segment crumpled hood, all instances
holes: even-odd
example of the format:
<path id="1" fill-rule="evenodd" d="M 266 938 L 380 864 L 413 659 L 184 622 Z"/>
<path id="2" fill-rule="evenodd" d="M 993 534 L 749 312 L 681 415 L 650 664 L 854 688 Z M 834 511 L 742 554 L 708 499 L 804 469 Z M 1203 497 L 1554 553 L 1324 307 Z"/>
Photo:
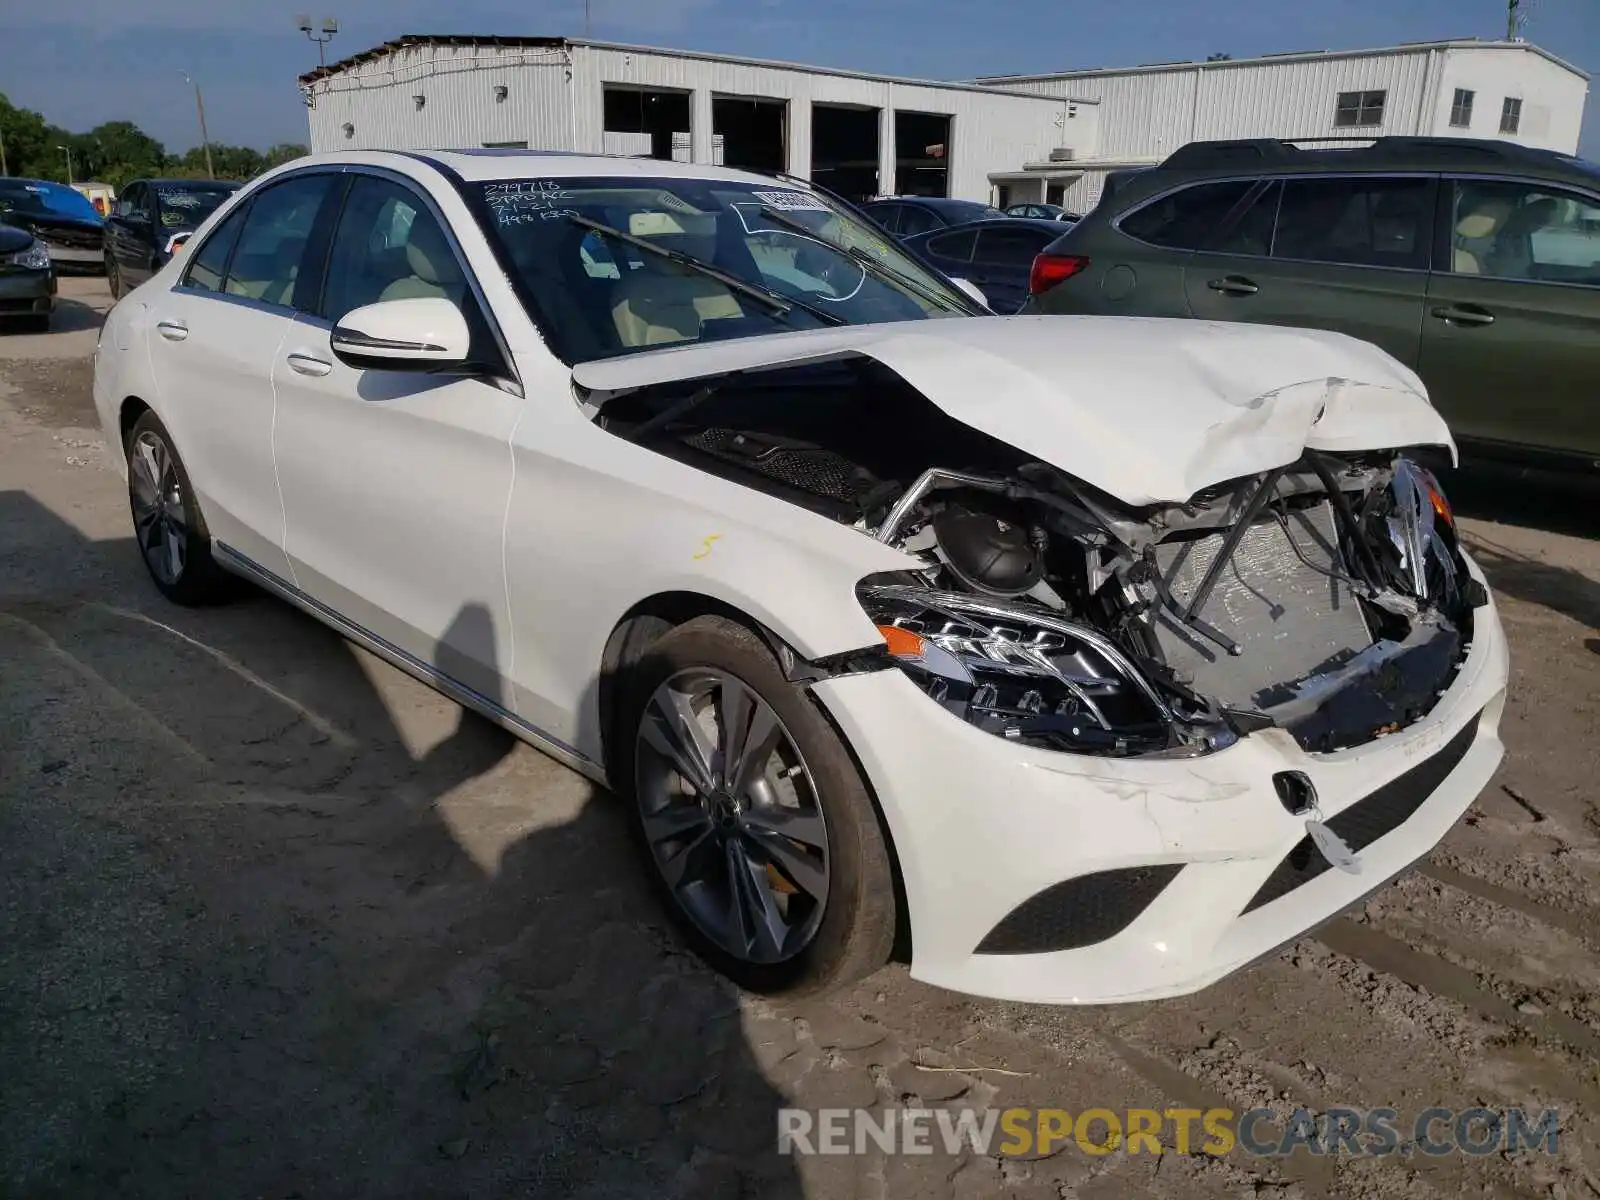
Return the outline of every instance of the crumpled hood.
<path id="1" fill-rule="evenodd" d="M 1417 375 L 1373 345 L 1340 334 L 1269 326 L 1131 317 L 1021 316 L 932 320 L 843 327 L 705 343 L 580 364 L 573 371 L 574 382 L 598 398 L 648 385 L 862 354 L 882 362 L 951 416 L 1132 505 L 1182 502 L 1208 486 L 1294 462 L 1307 449 L 1354 451 L 1418 445 L 1454 446 L 1446 424 L 1429 403 Z"/>

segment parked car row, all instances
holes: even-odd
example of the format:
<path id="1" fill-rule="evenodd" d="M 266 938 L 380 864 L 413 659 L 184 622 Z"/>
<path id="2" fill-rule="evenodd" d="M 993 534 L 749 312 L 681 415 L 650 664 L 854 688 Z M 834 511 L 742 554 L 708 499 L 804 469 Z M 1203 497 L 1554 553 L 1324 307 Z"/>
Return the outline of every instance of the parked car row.
<path id="1" fill-rule="evenodd" d="M 889 233 L 811 185 L 717 167 L 569 155 L 454 152 L 314 156 L 271 172 L 226 198 L 184 250 L 111 310 L 95 358 L 95 401 L 108 442 L 121 448 L 138 551 L 157 589 L 184 605 L 226 600 L 233 575 L 253 581 L 619 794 L 658 898 L 695 951 L 744 986 L 780 993 L 855 981 L 907 944 L 913 977 L 956 990 L 1037 1003 L 1100 1003 L 1186 994 L 1240 969 L 1362 898 L 1432 849 L 1496 771 L 1508 661 L 1494 604 L 1419 453 L 1450 454 L 1452 436 L 1413 372 L 1374 345 L 1332 332 L 1125 318 L 995 318 Z M 991 233 L 1028 222 L 956 227 L 975 271 Z"/>
<path id="2" fill-rule="evenodd" d="M 136 180 L 126 186 L 105 217 L 80 186 L 68 186 L 44 180 L 0 176 L 0 322 L 47 329 L 58 289 L 57 276 L 61 271 L 104 271 L 114 300 L 153 275 L 178 252 L 195 229 L 241 185 L 237 181 L 168 179 Z"/>
<path id="3" fill-rule="evenodd" d="M 1028 311 L 1063 314 L 1120 314 L 1274 324 L 1339 331 L 1379 346 L 1416 372 L 1470 455 L 1526 460 L 1593 473 L 1600 464 L 1600 168 L 1576 158 L 1508 143 L 1462 139 L 1382 138 L 1360 149 L 1306 150 L 1276 141 L 1201 143 L 1182 148 L 1159 166 L 1134 175 L 1040 256 Z"/>

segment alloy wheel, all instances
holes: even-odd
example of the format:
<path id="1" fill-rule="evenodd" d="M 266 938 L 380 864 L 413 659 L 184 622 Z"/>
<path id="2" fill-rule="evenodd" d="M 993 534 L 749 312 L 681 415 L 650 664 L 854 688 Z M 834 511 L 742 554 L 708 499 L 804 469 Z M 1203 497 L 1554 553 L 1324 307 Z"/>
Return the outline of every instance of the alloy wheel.
<path id="1" fill-rule="evenodd" d="M 644 833 L 657 867 L 678 905 L 700 931 L 725 952 L 749 963 L 774 964 L 793 958 L 814 940 L 826 902 L 830 875 L 827 827 L 810 773 L 794 741 L 770 705 L 744 681 L 719 669 L 700 667 L 679 671 L 658 687 L 644 707 L 636 743 L 636 792 Z"/>
<path id="2" fill-rule="evenodd" d="M 134 439 L 129 457 L 130 492 L 136 536 L 142 553 L 152 573 L 165 585 L 176 585 L 182 577 L 187 555 L 188 529 L 182 486 L 173 455 L 163 439 L 151 430 L 145 430 Z"/>

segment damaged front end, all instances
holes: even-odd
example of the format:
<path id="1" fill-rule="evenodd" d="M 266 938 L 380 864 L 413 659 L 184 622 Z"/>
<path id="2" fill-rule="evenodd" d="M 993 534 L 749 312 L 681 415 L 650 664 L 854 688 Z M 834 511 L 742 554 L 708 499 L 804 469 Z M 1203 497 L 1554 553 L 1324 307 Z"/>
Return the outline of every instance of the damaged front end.
<path id="1" fill-rule="evenodd" d="M 1280 727 L 1311 753 L 1341 750 L 1405 728 L 1429 713 L 1465 659 L 1475 610 L 1487 600 L 1461 555 L 1451 510 L 1418 451 L 1305 451 L 1297 461 L 1207 488 L 1181 503 L 1133 506 L 950 417 L 881 365 L 858 358 L 637 390 L 603 404 L 601 426 L 654 450 L 825 514 L 917 559 L 921 566 L 860 582 L 857 597 L 884 640 L 876 663 L 901 668 L 933 700 L 976 727 L 1009 740 L 1077 754 L 1186 757 L 1208 753 L 1262 728 Z"/>

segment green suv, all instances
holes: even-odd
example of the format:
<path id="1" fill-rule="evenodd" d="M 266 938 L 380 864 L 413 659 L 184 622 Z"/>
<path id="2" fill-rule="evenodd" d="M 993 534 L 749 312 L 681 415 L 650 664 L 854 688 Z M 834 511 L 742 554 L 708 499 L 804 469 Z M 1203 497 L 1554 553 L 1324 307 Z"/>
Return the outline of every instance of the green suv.
<path id="1" fill-rule="evenodd" d="M 1375 343 L 1418 371 L 1468 456 L 1513 458 L 1554 467 L 1600 469 L 1600 167 L 1569 156 L 1487 140 L 1396 137 L 1349 149 L 1306 149 L 1276 140 L 1193 143 L 1127 180 L 1035 261 L 1025 313 L 1120 314 L 1266 323 L 1332 329 Z"/>

